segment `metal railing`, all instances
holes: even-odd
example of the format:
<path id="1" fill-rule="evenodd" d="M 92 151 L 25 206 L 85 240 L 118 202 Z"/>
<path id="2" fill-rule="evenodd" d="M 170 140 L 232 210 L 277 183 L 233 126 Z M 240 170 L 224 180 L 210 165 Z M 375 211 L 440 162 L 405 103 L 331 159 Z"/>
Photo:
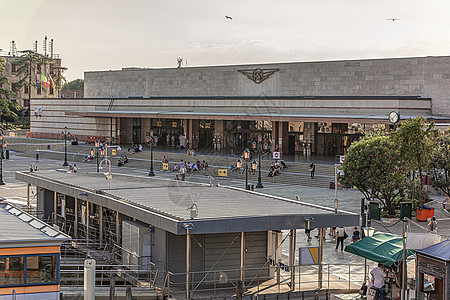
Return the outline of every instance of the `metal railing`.
<path id="1" fill-rule="evenodd" d="M 240 282 L 242 271 L 243 275 L 242 283 L 244 294 L 263 294 L 307 291 L 311 291 L 319 289 L 327 290 L 354 291 L 359 289 L 364 280 L 364 264 L 322 264 L 322 281 L 321 288 L 319 288 L 319 265 L 304 266 L 294 265 L 295 277 L 294 287 L 292 287 L 290 267 L 286 266 L 273 266 L 261 268 L 256 268 L 221 270 L 215 270 L 184 273 L 177 273 L 167 272 L 165 275 L 165 281 L 162 288 L 167 294 L 172 295 L 186 293 L 187 275 L 189 275 L 189 291 L 190 297 L 194 297 L 194 294 L 203 293 L 212 294 L 216 297 L 223 297 L 235 294 Z"/>

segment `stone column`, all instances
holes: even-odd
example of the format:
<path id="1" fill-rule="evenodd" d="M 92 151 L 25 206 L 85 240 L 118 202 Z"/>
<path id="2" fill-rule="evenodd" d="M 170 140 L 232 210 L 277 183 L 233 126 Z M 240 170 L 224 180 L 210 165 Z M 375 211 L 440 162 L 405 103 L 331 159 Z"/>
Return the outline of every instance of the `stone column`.
<path id="1" fill-rule="evenodd" d="M 289 123 L 287 122 L 278 122 L 278 147 L 282 153 L 283 155 L 287 155 L 289 151 L 288 152 L 289 142 Z"/>
<path id="2" fill-rule="evenodd" d="M 223 149 L 224 141 L 224 121 L 222 120 L 216 120 L 214 126 L 214 135 L 220 142 L 220 144 L 217 144 L 218 148 L 219 149 Z"/>
<path id="3" fill-rule="evenodd" d="M 191 120 L 191 124 L 192 142 L 192 149 L 198 149 L 199 135 L 199 120 Z"/>
<path id="4" fill-rule="evenodd" d="M 279 122 L 275 121 L 272 121 L 272 151 L 273 153 L 276 149 L 278 145 L 279 139 Z"/>

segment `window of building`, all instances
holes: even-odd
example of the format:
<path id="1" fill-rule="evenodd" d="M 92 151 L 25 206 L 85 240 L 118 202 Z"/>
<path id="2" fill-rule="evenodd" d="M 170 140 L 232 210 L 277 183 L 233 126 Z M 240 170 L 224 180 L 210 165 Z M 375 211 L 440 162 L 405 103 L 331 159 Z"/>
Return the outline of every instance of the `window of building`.
<path id="1" fill-rule="evenodd" d="M 11 72 L 13 73 L 17 71 L 17 69 L 16 66 L 17 68 L 16 64 L 12 63 L 11 64 Z"/>
<path id="2" fill-rule="evenodd" d="M 18 256 L 0 257 L 0 288 L 7 286 L 33 285 L 54 284 L 58 284 L 58 269 L 59 255 L 50 255 L 46 255 Z"/>
<path id="3" fill-rule="evenodd" d="M 49 90 L 49 94 L 52 95 L 54 94 L 54 90 L 53 86 L 50 86 Z"/>
<path id="4" fill-rule="evenodd" d="M 27 277 L 26 284 L 39 284 L 54 283 L 57 281 L 56 274 L 56 269 L 57 255 L 49 255 L 47 256 L 41 256 L 27 257 Z"/>
<path id="5" fill-rule="evenodd" d="M 0 257 L 0 286 L 23 285 L 24 283 L 24 257 Z"/>
<path id="6" fill-rule="evenodd" d="M 24 87 L 24 93 L 27 94 L 29 93 L 29 88 L 26 84 Z"/>
<path id="7" fill-rule="evenodd" d="M 40 82 L 37 87 L 37 94 L 41 94 L 42 91 L 41 84 Z"/>
<path id="8" fill-rule="evenodd" d="M 38 76 L 40 72 L 41 74 L 41 66 L 39 63 L 36 68 L 38 73 Z"/>

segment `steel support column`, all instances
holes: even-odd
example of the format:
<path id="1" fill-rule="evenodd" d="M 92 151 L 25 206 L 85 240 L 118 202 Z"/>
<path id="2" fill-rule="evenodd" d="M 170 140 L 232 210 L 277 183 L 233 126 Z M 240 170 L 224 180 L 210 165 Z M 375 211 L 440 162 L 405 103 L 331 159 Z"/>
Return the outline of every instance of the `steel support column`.
<path id="1" fill-rule="evenodd" d="M 120 230 L 120 213 L 118 212 L 116 212 L 116 228 L 117 244 L 120 245 L 121 245 L 120 240 L 121 235 Z"/>
<path id="2" fill-rule="evenodd" d="M 103 241 L 103 206 L 100 205 L 99 208 L 99 240 L 102 241 Z"/>
<path id="3" fill-rule="evenodd" d="M 189 229 L 185 229 L 187 230 L 186 241 L 186 298 L 189 299 L 190 297 L 190 286 L 189 288 L 190 282 L 191 260 L 191 240 L 190 231 Z"/>
<path id="4" fill-rule="evenodd" d="M 291 291 L 295 291 L 295 264 L 296 244 L 296 230 L 291 228 L 290 233 L 290 239 L 289 258 L 289 266 L 291 281 Z"/>
<path id="5" fill-rule="evenodd" d="M 86 242 L 89 243 L 89 234 L 90 228 L 89 224 L 90 218 L 89 216 L 90 212 L 90 203 L 86 201 Z"/>
<path id="6" fill-rule="evenodd" d="M 244 275 L 245 261 L 245 233 L 243 232 L 241 232 L 240 249 L 240 279 L 243 283 L 244 279 Z"/>
<path id="7" fill-rule="evenodd" d="M 53 214 L 53 223 L 56 224 L 57 218 L 57 193 L 55 190 L 54 195 L 54 204 L 53 211 L 54 209 Z"/>
<path id="8" fill-rule="evenodd" d="M 318 279 L 318 288 L 320 289 L 322 288 L 323 270 L 323 244 L 324 232 L 324 228 L 319 228 L 319 260 Z"/>
<path id="9" fill-rule="evenodd" d="M 30 213 L 30 200 L 31 188 L 31 184 L 28 183 L 27 186 L 27 212 Z"/>
<path id="10" fill-rule="evenodd" d="M 74 238 L 77 239 L 78 235 L 78 199 L 76 198 L 74 198 Z"/>

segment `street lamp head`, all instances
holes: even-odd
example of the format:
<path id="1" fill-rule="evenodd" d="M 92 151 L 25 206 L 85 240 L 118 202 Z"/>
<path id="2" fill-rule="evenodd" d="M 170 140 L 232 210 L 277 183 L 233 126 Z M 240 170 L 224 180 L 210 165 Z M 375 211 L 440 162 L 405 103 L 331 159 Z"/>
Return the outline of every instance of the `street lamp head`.
<path id="1" fill-rule="evenodd" d="M 363 229 L 365 237 L 372 237 L 374 234 L 375 229 L 372 227 L 364 227 L 361 229 Z"/>
<path id="2" fill-rule="evenodd" d="M 95 155 L 95 150 L 93 149 L 90 150 L 90 155 L 93 156 Z"/>
<path id="3" fill-rule="evenodd" d="M 64 132 L 66 133 L 68 130 L 67 126 L 64 127 Z"/>
<path id="4" fill-rule="evenodd" d="M 267 150 L 268 148 L 268 144 L 266 142 L 264 145 L 264 150 Z"/>
<path id="5" fill-rule="evenodd" d="M 250 153 L 248 149 L 247 148 L 244 152 L 244 159 L 247 160 L 250 158 Z"/>
<path id="6" fill-rule="evenodd" d="M 105 150 L 103 147 L 100 151 L 100 153 L 103 157 L 104 156 L 106 151 Z"/>
<path id="7" fill-rule="evenodd" d="M 236 166 L 237 168 L 241 168 L 242 167 L 242 163 L 240 160 L 236 162 Z"/>
<path id="8" fill-rule="evenodd" d="M 149 143 L 150 141 L 150 137 L 148 136 L 146 136 L 146 143 Z"/>
<path id="9" fill-rule="evenodd" d="M 257 170 L 258 166 L 258 163 L 255 161 L 253 161 L 252 164 L 252 168 L 253 170 Z"/>
<path id="10" fill-rule="evenodd" d="M 262 142 L 262 135 L 258 135 L 258 142 Z"/>
<path id="11" fill-rule="evenodd" d="M 95 140 L 95 146 L 97 149 L 100 145 L 100 141 L 99 140 Z"/>
<path id="12" fill-rule="evenodd" d="M 150 131 L 150 136 L 154 137 L 153 136 L 153 133 L 154 135 L 153 130 Z"/>
<path id="13" fill-rule="evenodd" d="M 255 149 L 256 149 L 256 145 L 257 146 L 256 142 L 253 142 L 252 144 L 252 148 Z"/>
<path id="14" fill-rule="evenodd" d="M 3 148 L 6 148 L 7 147 L 7 143 L 5 140 L 2 145 Z"/>

